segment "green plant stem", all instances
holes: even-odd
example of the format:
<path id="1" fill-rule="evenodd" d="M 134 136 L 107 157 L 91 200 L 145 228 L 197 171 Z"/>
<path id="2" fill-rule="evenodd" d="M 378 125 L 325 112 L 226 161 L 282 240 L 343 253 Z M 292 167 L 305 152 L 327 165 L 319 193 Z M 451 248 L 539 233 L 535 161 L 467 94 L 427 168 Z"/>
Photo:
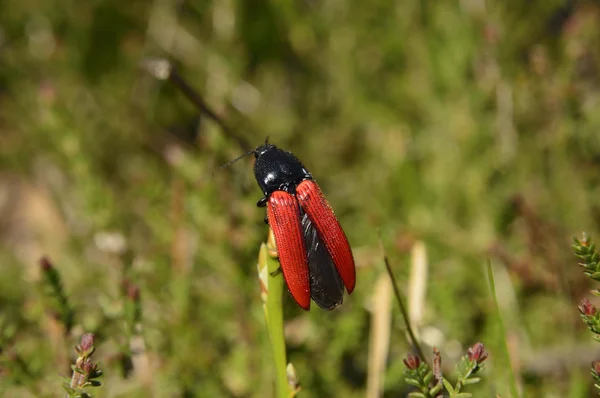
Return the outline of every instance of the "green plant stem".
<path id="1" fill-rule="evenodd" d="M 454 391 L 450 394 L 450 398 L 452 398 L 457 397 L 460 393 L 462 388 L 465 384 L 465 383 L 469 378 L 478 365 L 476 362 L 473 362 L 469 368 L 465 373 L 465 374 L 460 377 L 455 386 Z"/>
<path id="2" fill-rule="evenodd" d="M 406 327 L 413 345 L 422 361 L 427 362 L 423 352 L 419 343 L 412 329 L 409 319 L 407 311 L 402 299 L 395 277 L 393 273 L 387 257 L 384 252 L 384 260 L 387 271 L 391 280 L 394 291 L 395 296 L 399 306 L 400 310 L 405 321 Z"/>
<path id="3" fill-rule="evenodd" d="M 494 279 L 493 270 L 491 262 L 489 260 L 487 266 L 488 280 L 493 299 L 495 304 L 498 322 L 501 332 L 504 338 L 502 340 L 502 345 L 505 357 L 507 364 L 509 380 L 509 385 L 512 397 L 518 398 L 519 396 L 515 376 L 511 364 L 510 355 L 507 342 L 506 341 L 506 331 L 501 313 L 500 312 L 500 307 L 497 298 Z"/>
<path id="4" fill-rule="evenodd" d="M 258 267 L 259 276 L 261 283 L 264 313 L 276 370 L 276 378 L 277 396 L 280 398 L 288 398 L 294 395 L 294 391 L 289 386 L 286 367 L 287 367 L 286 347 L 284 333 L 283 321 L 282 298 L 284 282 L 283 275 L 279 269 L 280 265 L 277 259 L 270 255 L 266 244 L 263 243 L 260 249 Z"/>

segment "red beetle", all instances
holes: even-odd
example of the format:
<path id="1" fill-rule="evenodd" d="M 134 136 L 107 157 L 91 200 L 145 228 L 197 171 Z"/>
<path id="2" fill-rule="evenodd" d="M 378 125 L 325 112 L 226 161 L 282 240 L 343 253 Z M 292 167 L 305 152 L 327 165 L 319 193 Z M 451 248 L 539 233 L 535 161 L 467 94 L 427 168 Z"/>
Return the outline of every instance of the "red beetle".
<path id="1" fill-rule="evenodd" d="M 274 233 L 282 271 L 288 287 L 295 301 L 305 310 L 310 310 L 310 298 L 323 309 L 330 310 L 343 302 L 344 286 L 350 295 L 354 289 L 356 276 L 355 265 L 351 249 L 345 234 L 326 199 L 312 176 L 292 153 L 282 150 L 271 144 L 265 144 L 250 153 L 255 153 L 254 175 L 265 196 L 256 204 L 261 207 L 267 206 L 267 221 Z"/>

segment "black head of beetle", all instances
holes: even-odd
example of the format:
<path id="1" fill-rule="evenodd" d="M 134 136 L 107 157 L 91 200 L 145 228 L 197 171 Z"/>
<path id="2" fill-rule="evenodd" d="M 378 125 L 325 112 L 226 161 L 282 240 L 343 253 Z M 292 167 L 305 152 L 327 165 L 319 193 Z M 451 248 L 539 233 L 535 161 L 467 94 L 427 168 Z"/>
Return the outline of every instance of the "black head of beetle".
<path id="1" fill-rule="evenodd" d="M 296 193 L 296 188 L 303 180 L 312 179 L 311 175 L 297 158 L 292 153 L 282 150 L 271 144 L 265 144 L 258 147 L 254 152 L 256 160 L 254 167 L 254 173 L 257 182 L 263 192 L 265 197 L 259 201 L 259 205 L 264 205 L 272 193 L 279 190 L 294 194 Z"/>

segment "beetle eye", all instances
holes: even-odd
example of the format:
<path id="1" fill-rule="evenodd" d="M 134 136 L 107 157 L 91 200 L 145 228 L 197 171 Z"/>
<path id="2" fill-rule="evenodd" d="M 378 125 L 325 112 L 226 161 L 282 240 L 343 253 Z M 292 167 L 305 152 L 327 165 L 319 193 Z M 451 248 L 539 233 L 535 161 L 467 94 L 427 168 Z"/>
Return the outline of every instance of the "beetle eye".
<path id="1" fill-rule="evenodd" d="M 266 145 L 263 145 L 259 147 L 254 151 L 255 157 L 256 158 L 258 158 L 263 155 L 267 152 L 268 148 L 266 148 Z"/>

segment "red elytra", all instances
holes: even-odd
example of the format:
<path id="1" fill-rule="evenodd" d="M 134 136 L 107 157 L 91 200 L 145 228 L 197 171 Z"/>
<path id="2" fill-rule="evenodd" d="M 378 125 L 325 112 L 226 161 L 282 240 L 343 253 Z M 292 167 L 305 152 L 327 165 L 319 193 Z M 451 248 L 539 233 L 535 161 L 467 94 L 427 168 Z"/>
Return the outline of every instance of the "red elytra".
<path id="1" fill-rule="evenodd" d="M 296 196 L 283 191 L 276 191 L 271 194 L 267 206 L 269 224 L 272 228 L 277 246 L 282 271 L 289 290 L 296 302 L 304 309 L 309 310 L 311 296 L 308 258 L 305 239 L 302 233 L 301 210 L 307 215 L 317 232 L 342 279 L 349 294 L 354 290 L 356 277 L 354 260 L 349 243 L 329 204 L 314 180 L 303 180 L 296 189 Z"/>
<path id="2" fill-rule="evenodd" d="M 296 302 L 307 311 L 310 307 L 310 289 L 308 259 L 307 253 L 302 234 L 299 204 L 295 196 L 283 191 L 276 191 L 271 194 L 267 207 L 269 224 L 274 234 L 282 271 L 289 290 Z"/>
<path id="3" fill-rule="evenodd" d="M 298 200 L 302 208 L 312 221 L 316 230 L 323 241 L 340 275 L 349 294 L 352 293 L 355 287 L 356 276 L 355 265 L 352 252 L 346 236 L 333 211 L 316 183 L 312 180 L 303 180 L 296 189 Z"/>

